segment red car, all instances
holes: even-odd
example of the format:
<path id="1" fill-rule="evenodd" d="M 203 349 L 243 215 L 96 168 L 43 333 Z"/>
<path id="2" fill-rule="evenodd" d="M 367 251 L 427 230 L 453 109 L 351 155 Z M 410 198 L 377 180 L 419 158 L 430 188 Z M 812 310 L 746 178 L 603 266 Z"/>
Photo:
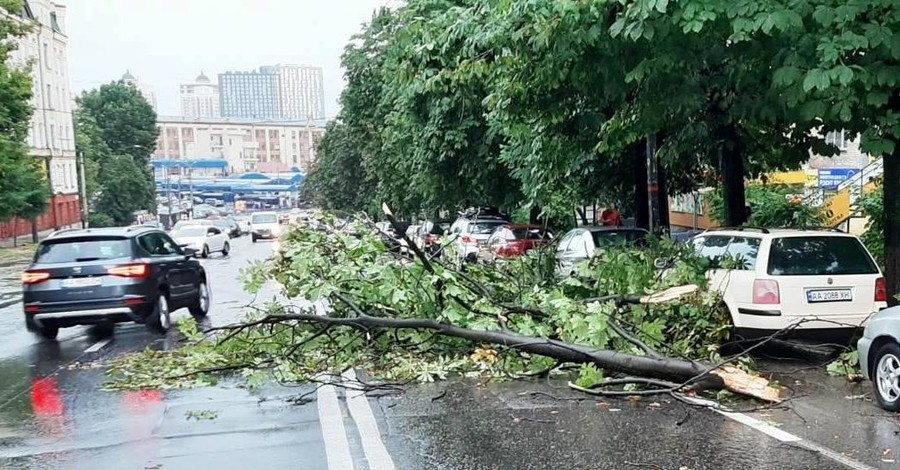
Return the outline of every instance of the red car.
<path id="1" fill-rule="evenodd" d="M 537 225 L 523 225 L 507 224 L 497 227 L 491 234 L 484 247 L 483 258 L 490 260 L 501 258 L 512 258 L 522 256 L 531 250 L 551 243 L 553 239 L 553 234 L 543 226 Z"/>

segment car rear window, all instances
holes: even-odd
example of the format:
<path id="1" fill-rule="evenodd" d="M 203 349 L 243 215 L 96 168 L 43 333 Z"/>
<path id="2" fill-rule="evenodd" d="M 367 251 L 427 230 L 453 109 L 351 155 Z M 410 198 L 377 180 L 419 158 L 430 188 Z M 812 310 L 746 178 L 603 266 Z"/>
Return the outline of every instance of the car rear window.
<path id="1" fill-rule="evenodd" d="M 552 233 L 542 228 L 517 228 L 512 230 L 513 236 L 515 239 L 522 240 L 541 240 L 550 239 L 553 237 Z"/>
<path id="2" fill-rule="evenodd" d="M 251 223 L 256 224 L 277 223 L 277 216 L 274 214 L 254 214 L 251 218 Z"/>
<path id="3" fill-rule="evenodd" d="M 844 275 L 877 274 L 878 268 L 859 240 L 852 237 L 821 236 L 795 237 L 778 238 L 773 240 L 769 260 L 768 273 L 772 275 L 789 276 L 816 275 Z"/>
<path id="4" fill-rule="evenodd" d="M 646 232 L 635 230 L 607 230 L 603 231 L 595 231 L 591 233 L 596 247 L 605 247 L 617 245 L 639 245 L 644 239 Z"/>
<path id="5" fill-rule="evenodd" d="M 48 240 L 41 243 L 35 256 L 35 263 L 62 263 L 83 262 L 110 259 L 126 258 L 131 256 L 131 247 L 129 239 L 119 237 L 95 238 L 69 238 L 62 240 Z"/>
<path id="6" fill-rule="evenodd" d="M 478 221 L 470 223 L 470 224 L 468 229 L 469 233 L 476 235 L 487 235 L 491 234 L 494 229 L 498 226 L 507 224 L 503 221 Z"/>

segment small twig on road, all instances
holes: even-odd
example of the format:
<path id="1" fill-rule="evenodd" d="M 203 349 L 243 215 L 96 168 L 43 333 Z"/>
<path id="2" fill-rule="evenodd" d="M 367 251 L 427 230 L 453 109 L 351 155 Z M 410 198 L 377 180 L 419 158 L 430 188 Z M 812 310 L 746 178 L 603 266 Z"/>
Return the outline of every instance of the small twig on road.
<path id="1" fill-rule="evenodd" d="M 447 391 L 445 390 L 435 396 L 431 397 L 431 401 L 434 402 L 443 398 L 447 395 Z"/>
<path id="2" fill-rule="evenodd" d="M 649 468 L 657 470 L 666 470 L 661 466 L 656 464 L 625 461 L 623 463 L 626 465 L 643 468 Z"/>

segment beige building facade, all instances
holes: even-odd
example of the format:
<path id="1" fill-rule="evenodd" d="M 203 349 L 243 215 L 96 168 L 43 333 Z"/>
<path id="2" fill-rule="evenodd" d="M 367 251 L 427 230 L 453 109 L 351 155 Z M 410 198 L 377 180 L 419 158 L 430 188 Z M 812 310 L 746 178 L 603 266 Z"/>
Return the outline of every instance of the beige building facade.
<path id="1" fill-rule="evenodd" d="M 273 121 L 220 118 L 159 117 L 157 123 L 160 130 L 153 159 L 181 159 L 185 160 L 206 159 L 223 159 L 228 161 L 228 173 L 257 171 L 261 163 L 278 163 L 307 172 L 316 160 L 316 147 L 325 130 L 325 122 L 321 120 L 291 121 Z"/>

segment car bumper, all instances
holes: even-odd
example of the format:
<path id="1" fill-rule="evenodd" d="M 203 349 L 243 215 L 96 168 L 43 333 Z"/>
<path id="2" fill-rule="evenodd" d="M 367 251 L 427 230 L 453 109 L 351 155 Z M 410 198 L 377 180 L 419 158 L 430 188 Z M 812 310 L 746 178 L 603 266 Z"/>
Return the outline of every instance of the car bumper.
<path id="1" fill-rule="evenodd" d="M 61 327 L 102 323 L 113 323 L 133 321 L 142 323 L 153 307 L 153 303 L 144 296 L 127 296 L 122 298 L 70 303 L 45 303 L 37 302 L 24 304 L 25 315 L 28 323 L 40 327 L 52 326 Z"/>
<path id="2" fill-rule="evenodd" d="M 759 306 L 742 308 L 732 310 L 732 315 L 736 328 L 742 328 L 775 331 L 788 329 L 793 330 L 816 330 L 839 329 L 852 329 L 864 326 L 865 322 L 875 314 L 878 310 L 869 313 L 857 314 L 822 315 L 784 315 L 775 305 L 771 308 L 763 308 Z"/>
<path id="3" fill-rule="evenodd" d="M 257 238 L 258 239 L 274 239 L 279 238 L 279 234 L 278 234 L 271 232 L 253 232 L 253 236 Z"/>
<path id="4" fill-rule="evenodd" d="M 868 363 L 869 351 L 873 340 L 864 336 L 857 342 L 859 364 L 862 375 L 866 379 L 870 379 L 869 374 L 869 365 Z"/>

